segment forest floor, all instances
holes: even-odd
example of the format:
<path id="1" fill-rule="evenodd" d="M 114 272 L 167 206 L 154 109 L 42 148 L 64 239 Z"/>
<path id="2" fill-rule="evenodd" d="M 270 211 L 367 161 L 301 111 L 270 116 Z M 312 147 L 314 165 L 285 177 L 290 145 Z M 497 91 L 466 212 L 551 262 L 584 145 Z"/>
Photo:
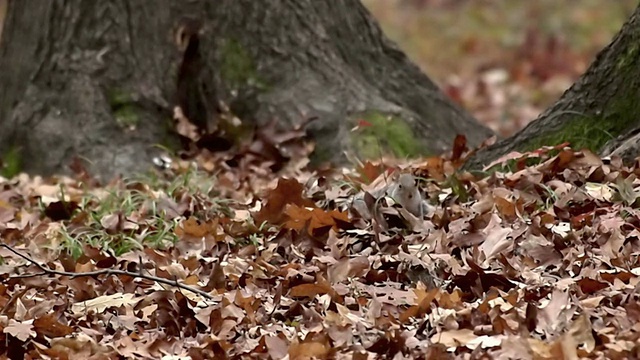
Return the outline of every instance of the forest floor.
<path id="1" fill-rule="evenodd" d="M 0 357 L 23 358 L 89 359 L 332 358 L 472 358 L 521 359 L 634 358 L 640 354 L 640 303 L 637 298 L 640 281 L 640 166 L 624 166 L 618 159 L 602 159 L 587 151 L 574 151 L 566 143 L 526 153 L 511 153 L 483 171 L 471 173 L 458 170 L 473 150 L 466 149 L 463 138 L 458 138 L 449 154 L 410 161 L 385 158 L 354 164 L 353 168 L 308 169 L 308 155 L 314 147 L 297 131 L 278 133 L 267 127 L 251 140 L 226 152 L 194 154 L 189 160 L 158 158 L 158 172 L 100 184 L 79 165 L 74 166 L 75 177 L 43 177 L 22 175 L 0 181 Z M 393 183 L 394 173 L 413 173 L 430 210 L 418 218 L 388 198 L 373 199 L 363 193 L 376 193 Z M 361 196 L 373 216 L 368 217 L 353 211 L 354 196 Z M 438 80 L 454 94 L 446 75 Z M 181 130 L 188 138 L 194 136 L 183 121 Z M 477 71 L 475 81 L 489 75 Z"/>

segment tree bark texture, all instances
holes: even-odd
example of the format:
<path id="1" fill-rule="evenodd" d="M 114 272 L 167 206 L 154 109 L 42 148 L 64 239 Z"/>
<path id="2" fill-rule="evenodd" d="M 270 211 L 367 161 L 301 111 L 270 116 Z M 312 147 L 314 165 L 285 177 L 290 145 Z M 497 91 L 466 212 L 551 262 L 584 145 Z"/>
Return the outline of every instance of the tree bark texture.
<path id="1" fill-rule="evenodd" d="M 467 168 L 478 168 L 511 151 L 523 151 L 536 149 L 543 145 L 555 145 L 570 141 L 572 148 L 588 148 L 604 155 L 615 154 L 621 155 L 625 160 L 631 160 L 640 154 L 636 147 L 629 145 L 634 142 L 629 140 L 638 133 L 640 125 L 640 7 L 638 7 L 609 45 L 600 52 L 585 73 L 563 94 L 559 100 L 521 131 L 510 138 L 500 141 L 493 146 L 481 151 L 467 163 Z"/>
<path id="2" fill-rule="evenodd" d="M 454 104 L 386 37 L 361 3 L 356 0 L 275 0 L 271 1 L 239 0 L 173 0 L 155 1 L 109 0 L 101 1 L 79 0 L 60 1 L 12 0 L 9 4 L 0 47 L 0 147 L 0 154 L 11 152 L 19 156 L 24 171 L 48 174 L 62 171 L 75 155 L 88 160 L 94 173 L 104 176 L 146 170 L 155 151 L 154 144 L 176 146 L 170 132 L 173 106 L 180 105 L 190 120 L 204 128 L 214 122 L 219 101 L 227 104 L 244 121 L 264 124 L 275 118 L 283 129 L 302 124 L 309 118 L 315 118 L 306 128 L 317 141 L 315 161 L 343 161 L 345 150 L 361 157 L 380 156 L 381 146 L 401 157 L 448 150 L 456 134 L 465 134 L 473 146 L 492 134 Z M 350 131 L 357 124 L 368 124 L 360 131 Z"/>

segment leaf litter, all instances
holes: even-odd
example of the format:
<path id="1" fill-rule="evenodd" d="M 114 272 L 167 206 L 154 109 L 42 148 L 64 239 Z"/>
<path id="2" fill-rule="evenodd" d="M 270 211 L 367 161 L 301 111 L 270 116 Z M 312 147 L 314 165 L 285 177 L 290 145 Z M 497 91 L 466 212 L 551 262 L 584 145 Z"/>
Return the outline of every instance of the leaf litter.
<path id="1" fill-rule="evenodd" d="M 310 171 L 295 155 L 305 157 L 310 148 L 301 142 L 296 150 L 293 136 L 280 136 L 289 143 L 288 161 L 251 151 L 201 152 L 193 161 L 176 160 L 158 176 L 134 181 L 116 180 L 104 186 L 82 179 L 20 176 L 3 180 L 0 192 L 0 280 L 0 352 L 10 358 L 193 358 L 289 358 L 293 359 L 372 358 L 622 359 L 637 356 L 640 330 L 639 280 L 640 228 L 638 164 L 625 167 L 618 158 L 601 159 L 587 151 L 574 151 L 564 144 L 529 153 L 509 154 L 486 173 L 473 174 L 458 170 L 468 152 L 459 138 L 451 156 L 424 159 L 407 164 L 366 162 L 354 170 L 333 169 Z M 397 171 L 413 173 L 434 210 L 422 219 L 399 207 L 378 201 L 379 215 L 365 220 L 349 208 L 355 193 L 387 183 Z M 538 160 L 536 165 L 523 166 L 531 157 Z"/>

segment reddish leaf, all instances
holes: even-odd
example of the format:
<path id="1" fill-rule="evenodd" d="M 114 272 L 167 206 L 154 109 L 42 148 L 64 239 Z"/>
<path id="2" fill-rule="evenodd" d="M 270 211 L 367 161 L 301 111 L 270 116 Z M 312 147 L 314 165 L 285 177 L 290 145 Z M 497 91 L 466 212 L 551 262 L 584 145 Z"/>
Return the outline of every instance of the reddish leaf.
<path id="1" fill-rule="evenodd" d="M 262 208 L 259 212 L 252 214 L 257 224 L 261 224 L 266 221 L 270 223 L 277 224 L 281 224 L 285 214 L 284 212 L 286 204 L 292 204 L 303 207 L 313 207 L 316 205 L 311 201 L 303 196 L 303 187 L 296 179 L 279 179 L 277 187 L 269 192 L 266 198 Z"/>

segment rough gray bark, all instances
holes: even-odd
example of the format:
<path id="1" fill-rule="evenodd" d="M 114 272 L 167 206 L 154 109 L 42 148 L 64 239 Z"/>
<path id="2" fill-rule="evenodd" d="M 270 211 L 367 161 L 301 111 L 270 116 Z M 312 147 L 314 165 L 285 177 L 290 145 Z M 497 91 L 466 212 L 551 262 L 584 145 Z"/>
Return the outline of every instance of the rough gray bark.
<path id="1" fill-rule="evenodd" d="M 107 175 L 143 169 L 148 166 L 153 149 L 150 145 L 162 142 L 170 116 L 166 113 L 170 107 L 170 94 L 164 92 L 173 86 L 170 71 L 174 62 L 170 54 L 173 49 L 165 31 L 160 31 L 159 24 L 168 24 L 176 10 L 169 5 L 161 10 L 148 15 L 141 3 L 136 2 L 48 1 L 10 1 L 0 46 L 0 120 L 0 154 L 17 147 L 23 169 L 30 172 L 48 174 L 63 171 L 75 155 L 87 159 L 98 174 Z M 136 130 L 130 130 L 113 120 L 123 107 L 136 113 Z M 130 94 L 117 100 L 112 99 L 120 94 Z"/>
<path id="2" fill-rule="evenodd" d="M 514 151 L 532 150 L 543 145 L 554 145 L 570 141 L 572 148 L 588 148 L 604 155 L 618 154 L 628 161 L 634 159 L 640 152 L 637 148 L 638 143 L 629 140 L 636 136 L 640 124 L 640 44 L 640 7 L 638 7 L 609 45 L 602 50 L 588 69 L 559 100 L 521 131 L 510 138 L 503 140 L 480 152 L 466 164 L 467 168 L 479 168 L 504 154 Z"/>
<path id="3" fill-rule="evenodd" d="M 90 1 L 86 0 L 52 1 L 20 0 L 10 1 L 0 47 L 0 139 L 0 154 L 18 148 L 24 171 L 48 174 L 63 171 L 75 154 L 89 160 L 92 171 L 105 177 L 145 170 L 154 151 L 153 144 L 171 144 L 170 128 L 173 105 L 180 103 L 194 123 L 202 125 L 212 122 L 218 101 L 227 102 L 242 119 L 263 124 L 275 117 L 284 129 L 302 122 L 308 117 L 319 117 L 307 127 L 318 142 L 316 159 L 342 160 L 343 150 L 361 151 L 348 132 L 357 118 L 378 114 L 407 122 L 410 130 L 403 133 L 415 145 L 411 151 L 438 152 L 449 148 L 456 134 L 465 134 L 473 146 L 490 135 L 490 131 L 474 122 L 471 116 L 449 101 L 437 88 L 383 33 L 358 0 L 277 0 L 265 2 L 251 0 L 147 1 L 121 0 Z M 383 143 L 393 143 L 394 139 L 381 139 Z M 404 144 L 391 144 L 397 147 L 407 150 Z"/>

